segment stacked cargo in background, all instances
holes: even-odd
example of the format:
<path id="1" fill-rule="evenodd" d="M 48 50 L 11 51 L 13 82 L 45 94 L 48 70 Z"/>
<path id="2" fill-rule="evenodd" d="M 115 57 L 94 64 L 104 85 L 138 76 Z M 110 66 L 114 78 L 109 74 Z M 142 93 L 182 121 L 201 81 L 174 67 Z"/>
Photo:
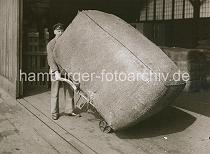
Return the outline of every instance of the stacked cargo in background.
<path id="1" fill-rule="evenodd" d="M 185 87 L 185 91 L 198 91 L 202 89 L 206 89 L 208 86 L 207 82 L 208 68 L 208 64 L 205 50 L 199 49 L 190 49 L 174 47 L 171 48 L 167 47 L 162 47 L 162 49 L 175 63 L 179 68 L 182 74 L 183 73 L 189 73 L 190 77 Z"/>
<path id="2" fill-rule="evenodd" d="M 202 40 L 198 42 L 198 46 L 196 48 L 205 50 L 205 52 L 208 64 L 208 75 L 207 79 L 209 86 L 210 84 L 210 40 Z"/>

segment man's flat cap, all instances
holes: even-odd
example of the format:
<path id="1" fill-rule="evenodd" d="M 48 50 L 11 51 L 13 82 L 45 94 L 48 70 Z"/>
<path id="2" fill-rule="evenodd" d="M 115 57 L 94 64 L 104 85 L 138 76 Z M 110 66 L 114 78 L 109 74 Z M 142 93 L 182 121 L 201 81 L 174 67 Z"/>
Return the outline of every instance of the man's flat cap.
<path id="1" fill-rule="evenodd" d="M 64 30 L 64 24 L 60 23 L 58 23 L 53 26 L 53 30 Z"/>

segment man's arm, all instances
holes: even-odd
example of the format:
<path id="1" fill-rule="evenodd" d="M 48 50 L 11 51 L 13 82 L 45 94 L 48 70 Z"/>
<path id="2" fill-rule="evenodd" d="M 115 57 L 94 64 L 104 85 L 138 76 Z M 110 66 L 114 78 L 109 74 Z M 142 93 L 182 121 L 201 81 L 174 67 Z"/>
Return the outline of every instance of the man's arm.
<path id="1" fill-rule="evenodd" d="M 53 46 L 49 43 L 47 46 L 47 55 L 48 65 L 49 65 L 52 72 L 58 71 L 58 67 L 54 59 L 53 55 L 53 51 L 54 47 L 51 47 Z"/>

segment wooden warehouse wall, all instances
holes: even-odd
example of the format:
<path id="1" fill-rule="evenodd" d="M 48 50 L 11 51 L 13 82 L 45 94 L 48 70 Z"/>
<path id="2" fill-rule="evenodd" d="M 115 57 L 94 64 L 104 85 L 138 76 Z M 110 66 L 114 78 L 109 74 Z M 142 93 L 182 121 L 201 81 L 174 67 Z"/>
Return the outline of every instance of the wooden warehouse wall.
<path id="1" fill-rule="evenodd" d="M 13 97 L 17 97 L 19 93 L 18 91 L 19 87 L 19 78 L 18 80 L 19 74 L 18 76 L 19 70 L 19 54 L 20 44 L 19 40 L 20 40 L 19 34 L 20 34 L 19 30 L 20 26 L 20 12 L 21 0 L 0 0 L 0 87 L 10 93 Z"/>

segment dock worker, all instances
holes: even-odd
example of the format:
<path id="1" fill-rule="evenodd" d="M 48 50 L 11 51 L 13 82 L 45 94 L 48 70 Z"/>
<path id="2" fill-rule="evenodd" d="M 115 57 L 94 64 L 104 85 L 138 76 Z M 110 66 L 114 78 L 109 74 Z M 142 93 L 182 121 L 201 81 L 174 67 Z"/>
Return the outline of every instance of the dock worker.
<path id="1" fill-rule="evenodd" d="M 59 92 L 61 81 L 58 80 L 61 78 L 61 71 L 62 71 L 56 63 L 54 55 L 54 49 L 57 39 L 63 34 L 64 30 L 64 25 L 60 23 L 58 23 L 53 26 L 53 28 L 55 36 L 47 45 L 47 55 L 48 65 L 50 66 L 51 80 L 51 116 L 53 120 L 57 120 L 59 117 Z M 66 104 L 65 109 L 65 115 L 74 116 L 78 115 L 75 113 L 74 112 L 75 107 L 74 100 L 74 92 L 72 88 L 67 83 L 63 82 L 64 95 L 64 99 Z"/>

